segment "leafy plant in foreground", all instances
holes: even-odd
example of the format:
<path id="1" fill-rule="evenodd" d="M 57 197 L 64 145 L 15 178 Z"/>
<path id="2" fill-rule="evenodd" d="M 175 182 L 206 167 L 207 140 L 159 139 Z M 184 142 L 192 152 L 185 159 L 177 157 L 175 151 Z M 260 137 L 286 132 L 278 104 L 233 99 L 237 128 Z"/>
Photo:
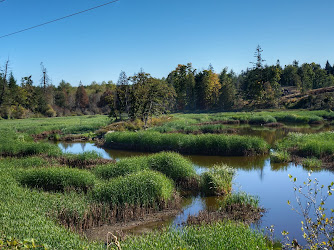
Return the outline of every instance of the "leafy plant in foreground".
<path id="1" fill-rule="evenodd" d="M 305 182 L 301 185 L 296 185 L 297 179 L 289 174 L 289 177 L 294 185 L 294 190 L 298 208 L 294 208 L 289 200 L 288 203 L 294 211 L 301 215 L 304 219 L 301 223 L 302 225 L 301 229 L 303 233 L 303 236 L 307 243 L 310 249 L 333 249 L 334 245 L 334 216 L 333 218 L 334 209 L 330 209 L 330 213 L 327 213 L 328 209 L 325 205 L 328 198 L 333 195 L 333 190 L 334 182 L 327 186 L 321 185 L 321 187 L 317 178 L 311 179 L 311 172 Z M 283 231 L 282 233 L 289 241 L 288 232 Z M 293 242 L 286 245 L 294 247 L 295 242 Z M 305 198 L 306 203 L 302 202 L 301 197 Z"/>

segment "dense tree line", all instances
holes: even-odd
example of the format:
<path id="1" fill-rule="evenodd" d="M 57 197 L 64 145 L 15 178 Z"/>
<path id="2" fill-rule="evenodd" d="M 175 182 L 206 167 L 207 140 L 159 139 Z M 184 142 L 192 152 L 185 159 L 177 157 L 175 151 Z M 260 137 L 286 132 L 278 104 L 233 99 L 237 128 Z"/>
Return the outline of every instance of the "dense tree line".
<path id="1" fill-rule="evenodd" d="M 315 63 L 305 63 L 300 66 L 297 60 L 290 64 L 282 67 L 279 61 L 274 65 L 265 65 L 262 56 L 262 48 L 258 46 L 254 55 L 255 61 L 252 68 L 248 68 L 239 74 L 225 68 L 217 74 L 211 65 L 205 70 L 195 70 L 191 63 L 184 65 L 180 64 L 165 78 L 161 79 L 155 78 L 143 71 L 129 77 L 122 71 L 118 81 L 115 85 L 112 81 L 99 83 L 94 82 L 87 86 L 83 86 L 80 81 L 79 87 L 75 87 L 63 80 L 56 87 L 49 82 L 46 69 L 42 64 L 43 78 L 39 84 L 34 84 L 31 76 L 22 77 L 19 84 L 12 73 L 8 71 L 8 60 L 0 70 L 0 116 L 5 119 L 12 118 L 22 118 L 36 116 L 57 116 L 107 113 L 119 120 L 126 116 L 133 119 L 140 118 L 145 124 L 150 116 L 173 111 L 216 110 L 230 110 L 241 109 L 245 107 L 276 107 L 281 96 L 289 94 L 292 88 L 302 93 L 312 89 L 334 86 L 334 66 L 327 61 L 324 68 Z"/>

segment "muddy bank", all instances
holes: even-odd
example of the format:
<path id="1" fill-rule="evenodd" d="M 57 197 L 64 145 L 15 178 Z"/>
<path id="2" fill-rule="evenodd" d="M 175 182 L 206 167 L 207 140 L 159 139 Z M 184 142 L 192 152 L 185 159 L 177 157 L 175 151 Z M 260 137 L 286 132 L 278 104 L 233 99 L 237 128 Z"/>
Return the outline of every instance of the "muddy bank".
<path id="1" fill-rule="evenodd" d="M 195 225 L 208 224 L 219 221 L 230 220 L 243 222 L 249 224 L 259 221 L 265 212 L 265 209 L 261 208 L 255 208 L 249 205 L 237 204 L 232 204 L 221 209 L 217 211 L 209 211 L 211 210 L 200 211 L 197 216 L 189 216 L 187 220 L 187 225 Z"/>
<path id="2" fill-rule="evenodd" d="M 98 241 L 96 240 L 106 241 L 108 232 L 112 233 L 118 237 L 118 239 L 123 240 L 129 235 L 138 235 L 152 231 L 153 226 L 156 230 L 157 227 L 154 226 L 158 225 L 161 229 L 174 217 L 180 213 L 180 209 L 174 209 L 172 210 L 167 210 L 159 212 L 152 214 L 146 215 L 136 220 L 132 221 L 122 222 L 118 222 L 111 225 L 106 224 L 88 229 L 83 232 L 86 237 L 90 240 Z"/>

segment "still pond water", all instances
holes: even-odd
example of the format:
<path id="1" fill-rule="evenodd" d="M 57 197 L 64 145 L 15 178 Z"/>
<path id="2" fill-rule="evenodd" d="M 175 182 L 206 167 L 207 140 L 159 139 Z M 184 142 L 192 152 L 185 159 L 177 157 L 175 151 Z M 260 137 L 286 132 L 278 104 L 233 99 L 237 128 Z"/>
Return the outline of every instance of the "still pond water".
<path id="1" fill-rule="evenodd" d="M 302 243 L 301 222 L 303 218 L 290 208 L 286 201 L 290 200 L 296 207 L 295 196 L 288 174 L 298 178 L 298 184 L 302 184 L 302 182 L 307 180 L 309 171 L 301 166 L 293 164 L 271 164 L 269 156 L 253 157 L 230 157 L 210 156 L 186 155 L 192 161 L 197 172 L 200 173 L 211 167 L 215 164 L 223 163 L 236 169 L 237 173 L 233 183 L 233 192 L 244 191 L 250 194 L 258 196 L 260 200 L 260 206 L 264 207 L 267 211 L 257 225 L 253 225 L 254 227 L 265 228 L 274 225 L 275 229 L 275 236 L 281 239 L 281 231 L 285 230 L 290 232 L 290 239 L 295 238 Z M 208 208 L 217 206 L 217 197 L 204 198 L 199 196 L 194 197 L 184 198 L 182 213 L 165 222 L 164 225 L 169 225 L 178 226 L 187 220 L 188 215 L 196 215 L 200 211 Z M 119 160 L 120 158 L 142 155 L 147 155 L 147 153 L 104 149 L 96 147 L 93 143 L 58 143 L 59 147 L 65 152 L 72 153 L 79 153 L 94 150 L 102 154 L 103 158 Z M 312 173 L 311 178 L 317 178 L 321 185 L 329 185 L 334 179 L 334 173 L 328 170 L 318 169 Z M 269 131 L 260 131 L 258 135 L 270 142 L 274 141 L 278 138 L 284 137 L 285 132 L 278 130 L 273 133 Z M 133 233 L 141 232 L 162 226 L 161 222 L 134 228 Z M 327 201 L 327 208 L 334 208 L 334 197 Z M 303 128 L 304 132 L 311 132 Z"/>

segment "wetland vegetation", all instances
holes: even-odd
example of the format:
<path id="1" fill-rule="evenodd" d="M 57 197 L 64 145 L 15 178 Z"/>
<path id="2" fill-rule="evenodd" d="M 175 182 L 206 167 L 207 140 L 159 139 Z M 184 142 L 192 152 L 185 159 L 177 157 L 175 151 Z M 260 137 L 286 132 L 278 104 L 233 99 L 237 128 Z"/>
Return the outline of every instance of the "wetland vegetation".
<path id="1" fill-rule="evenodd" d="M 140 236 L 128 236 L 123 239 L 119 233 L 122 248 L 129 249 L 138 248 L 144 244 L 154 246 L 158 249 L 168 246 L 200 247 L 208 250 L 214 245 L 243 247 L 251 249 L 255 245 L 262 249 L 268 248 L 268 241 L 263 233 L 250 228 L 249 224 L 258 221 L 265 211 L 260 205 L 261 201 L 254 196 L 241 192 L 232 192 L 232 185 L 236 170 L 225 164 L 217 164 L 202 172 L 197 172 L 190 157 L 178 154 L 189 153 L 202 155 L 233 156 L 264 155 L 268 154 L 270 147 L 275 149 L 269 154 L 273 162 L 282 162 L 299 161 L 308 168 L 323 166 L 329 163 L 334 151 L 330 139 L 332 135 L 330 121 L 333 117 L 329 111 L 308 111 L 282 112 L 263 111 L 254 113 L 173 114 L 160 119 L 164 122 L 148 123 L 149 127 L 136 132 L 121 126 L 119 131 L 109 131 L 110 125 L 107 118 L 102 116 L 93 117 L 89 116 L 79 117 L 84 129 L 74 123 L 79 121 L 77 117 L 65 118 L 39 119 L 40 128 L 35 128 L 34 120 L 1 121 L 0 169 L 1 173 L 1 212 L 0 221 L 3 238 L 11 237 L 22 243 L 25 238 L 33 238 L 39 243 L 56 248 L 81 248 L 85 246 L 92 248 L 103 248 L 103 240 L 93 241 L 85 236 L 85 231 L 104 225 L 120 225 L 127 222 L 144 223 L 151 216 L 161 219 L 163 214 L 176 215 L 180 211 L 183 195 L 222 196 L 221 204 L 214 209 L 200 211 L 195 215 L 189 216 L 182 231 L 166 228 L 162 231 Z M 43 140 L 63 140 L 74 132 L 82 138 L 90 138 L 100 145 L 118 148 L 123 144 L 126 149 L 154 152 L 159 153 L 120 159 L 104 159 L 100 153 L 89 151 L 77 154 L 64 152 L 55 144 Z M 274 135 L 274 144 L 264 136 L 257 136 L 258 131 L 284 131 Z M 248 136 L 243 135 L 245 128 L 253 130 L 256 136 L 252 135 Z M 292 116 L 301 126 L 291 125 Z M 214 136 L 207 126 L 216 126 Z M 264 126 L 264 124 L 283 123 L 279 126 Z M 299 129 L 301 133 L 288 133 Z M 315 120 L 320 126 L 314 128 Z M 50 136 L 35 136 L 43 133 Z M 233 134 L 226 129 L 234 129 Z M 169 149 L 171 152 L 158 152 Z M 201 237 L 207 239 L 204 243 Z M 205 131 L 200 129 L 206 126 Z"/>

